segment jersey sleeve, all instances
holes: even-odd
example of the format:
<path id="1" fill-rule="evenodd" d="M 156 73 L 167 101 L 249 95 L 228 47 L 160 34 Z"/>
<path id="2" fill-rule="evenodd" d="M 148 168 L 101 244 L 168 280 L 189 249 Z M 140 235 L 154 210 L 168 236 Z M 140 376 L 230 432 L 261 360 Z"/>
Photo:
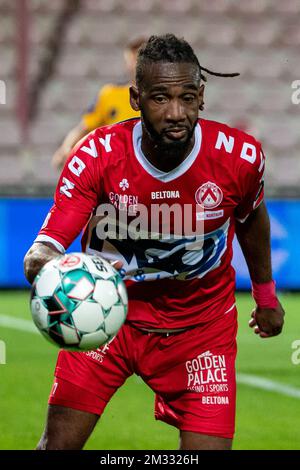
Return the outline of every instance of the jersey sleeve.
<path id="1" fill-rule="evenodd" d="M 235 216 L 238 221 L 243 223 L 252 211 L 258 207 L 264 198 L 264 180 L 265 160 L 265 156 L 259 142 L 255 141 L 255 145 L 252 143 L 252 152 L 249 154 L 245 153 L 240 165 L 237 177 L 241 192 L 241 199 L 235 211 Z"/>
<path id="2" fill-rule="evenodd" d="M 35 241 L 46 242 L 52 243 L 59 251 L 64 252 L 80 233 L 88 222 L 100 198 L 101 190 L 101 169 L 99 163 L 100 148 L 97 145 L 97 140 L 94 133 L 90 133 L 86 138 L 82 139 L 72 151 L 66 163 L 59 179 L 54 198 L 54 202 Z"/>
<path id="3" fill-rule="evenodd" d="M 86 113 L 84 113 L 82 117 L 82 121 L 87 129 L 91 131 L 98 127 L 106 125 L 106 118 L 107 110 L 106 112 L 107 104 L 107 100 L 106 96 L 111 89 L 111 85 L 105 85 L 99 92 L 96 99 L 89 108 Z"/>

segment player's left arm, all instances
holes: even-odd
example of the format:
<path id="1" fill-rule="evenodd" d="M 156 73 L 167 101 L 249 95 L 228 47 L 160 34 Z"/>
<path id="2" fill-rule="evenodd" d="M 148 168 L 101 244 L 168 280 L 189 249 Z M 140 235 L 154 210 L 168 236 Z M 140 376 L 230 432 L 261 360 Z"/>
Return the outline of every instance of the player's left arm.
<path id="1" fill-rule="evenodd" d="M 264 184 L 265 156 L 259 142 L 247 135 L 248 145 L 252 150 L 238 158 L 238 167 L 237 180 L 241 189 L 241 198 L 235 212 L 236 220 L 236 234 L 247 263 L 252 283 L 252 294 L 257 306 L 253 311 L 249 326 L 254 328 L 254 332 L 264 338 L 280 334 L 283 324 L 284 311 L 276 296 L 275 283 L 272 278 L 270 228 L 270 223 L 268 213 L 264 201 Z"/>
<path id="2" fill-rule="evenodd" d="M 252 283 L 253 296 L 258 304 L 252 313 L 252 318 L 249 323 L 250 327 L 254 328 L 254 332 L 264 338 L 278 335 L 282 330 L 284 319 L 284 311 L 276 295 L 275 288 L 275 284 L 272 278 L 271 253 L 270 230 L 270 225 L 268 213 L 264 202 L 262 201 L 258 207 L 252 211 L 244 222 L 236 221 L 236 234 L 246 260 Z"/>

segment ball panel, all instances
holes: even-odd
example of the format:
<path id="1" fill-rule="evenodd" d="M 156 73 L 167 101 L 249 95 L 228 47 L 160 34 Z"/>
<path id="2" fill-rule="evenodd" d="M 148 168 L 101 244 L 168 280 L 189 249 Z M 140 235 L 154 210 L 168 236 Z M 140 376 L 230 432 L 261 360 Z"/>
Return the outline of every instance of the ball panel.
<path id="1" fill-rule="evenodd" d="M 31 302 L 31 309 L 33 320 L 38 329 L 42 330 L 47 328 L 48 326 L 48 311 L 43 304 L 39 298 L 34 298 Z"/>
<path id="2" fill-rule="evenodd" d="M 94 332 L 101 327 L 102 323 L 103 325 L 104 318 L 101 307 L 98 303 L 90 301 L 83 301 L 74 311 L 72 315 L 74 324 L 79 331 L 83 333 L 89 333 Z"/>
<path id="3" fill-rule="evenodd" d="M 93 350 L 105 344 L 109 339 L 109 338 L 102 329 L 98 331 L 92 333 L 84 334 L 79 344 L 79 348 L 83 350 Z"/>
<path id="4" fill-rule="evenodd" d="M 110 309 L 114 304 L 118 302 L 119 298 L 115 285 L 112 281 L 104 280 L 96 280 L 95 287 L 93 295 L 94 300 L 102 306 L 104 310 Z"/>
<path id="5" fill-rule="evenodd" d="M 123 281 L 119 281 L 121 282 L 118 282 L 117 287 L 119 295 L 124 306 L 127 306 L 128 304 L 128 297 L 126 287 Z"/>
<path id="6" fill-rule="evenodd" d="M 68 326 L 64 324 L 62 324 L 60 325 L 62 334 L 65 344 L 70 345 L 78 345 L 80 339 L 75 328 Z"/>
<path id="7" fill-rule="evenodd" d="M 115 335 L 124 322 L 125 319 L 124 310 L 123 306 L 116 306 L 116 305 L 111 308 L 109 315 L 106 318 L 104 323 L 105 325 L 105 331 L 107 335 Z"/>
<path id="8" fill-rule="evenodd" d="M 70 253 L 72 254 L 67 254 L 57 259 L 57 266 L 59 270 L 63 273 L 71 271 L 74 269 L 78 269 L 82 268 L 84 261 L 83 257 L 81 253 Z"/>
<path id="9" fill-rule="evenodd" d="M 85 300 L 90 296 L 93 291 L 94 287 L 94 283 L 92 277 L 86 273 L 80 271 L 81 275 L 76 283 L 76 281 L 74 278 L 73 273 L 69 273 L 64 277 L 63 281 L 64 289 L 66 290 L 68 297 L 73 299 L 80 300 Z"/>
<path id="10" fill-rule="evenodd" d="M 47 266 L 37 281 L 35 286 L 36 294 L 36 295 L 40 297 L 48 296 L 52 296 L 60 282 L 60 274 L 58 269 L 54 267 L 49 267 Z"/>

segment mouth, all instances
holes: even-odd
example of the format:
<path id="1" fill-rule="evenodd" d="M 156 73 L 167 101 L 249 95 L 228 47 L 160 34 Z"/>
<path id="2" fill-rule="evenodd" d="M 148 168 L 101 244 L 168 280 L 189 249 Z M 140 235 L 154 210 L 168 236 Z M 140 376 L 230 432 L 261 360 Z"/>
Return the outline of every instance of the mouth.
<path id="1" fill-rule="evenodd" d="M 169 139 L 174 140 L 180 140 L 185 137 L 186 137 L 188 130 L 187 132 L 187 128 L 182 128 L 174 128 L 166 129 L 164 132 L 164 133 Z"/>

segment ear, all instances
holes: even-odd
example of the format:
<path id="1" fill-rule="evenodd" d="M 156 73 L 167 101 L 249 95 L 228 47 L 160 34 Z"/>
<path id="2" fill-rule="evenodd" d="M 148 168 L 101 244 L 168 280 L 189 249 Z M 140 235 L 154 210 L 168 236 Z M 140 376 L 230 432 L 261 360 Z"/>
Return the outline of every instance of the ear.
<path id="1" fill-rule="evenodd" d="M 130 95 L 130 102 L 131 106 L 134 111 L 139 111 L 140 109 L 139 91 L 135 85 L 131 85 L 129 89 Z"/>
<path id="2" fill-rule="evenodd" d="M 199 89 L 199 109 L 202 111 L 204 108 L 204 92 L 205 86 L 206 85 L 202 84 Z"/>

